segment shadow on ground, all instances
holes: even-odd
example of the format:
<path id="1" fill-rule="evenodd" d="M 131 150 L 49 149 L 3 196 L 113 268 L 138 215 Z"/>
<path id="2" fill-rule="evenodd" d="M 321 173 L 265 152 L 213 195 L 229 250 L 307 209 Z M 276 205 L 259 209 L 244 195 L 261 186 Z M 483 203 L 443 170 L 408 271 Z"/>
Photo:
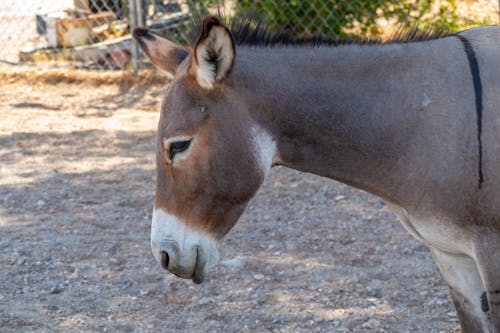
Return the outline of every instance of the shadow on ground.
<path id="1" fill-rule="evenodd" d="M 0 158 L 2 162 L 2 180 L 0 187 L 0 320 L 4 332 L 54 331 L 207 332 L 366 332 L 374 330 L 390 332 L 436 332 L 456 326 L 446 313 L 452 311 L 446 289 L 431 260 L 427 249 L 409 237 L 380 200 L 336 182 L 282 168 L 275 169 L 240 221 L 223 242 L 221 248 L 221 265 L 214 269 L 208 282 L 199 287 L 164 273 L 154 261 L 149 249 L 149 231 L 154 185 L 154 155 L 155 133 L 147 131 L 136 132 L 86 130 L 69 133 L 17 133 L 0 137 Z"/>

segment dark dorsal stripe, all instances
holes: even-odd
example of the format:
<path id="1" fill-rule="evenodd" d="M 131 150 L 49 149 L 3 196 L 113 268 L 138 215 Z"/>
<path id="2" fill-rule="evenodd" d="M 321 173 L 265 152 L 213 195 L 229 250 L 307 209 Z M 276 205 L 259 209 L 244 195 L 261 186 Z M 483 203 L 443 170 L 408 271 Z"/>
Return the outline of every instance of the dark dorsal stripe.
<path id="1" fill-rule="evenodd" d="M 478 186 L 480 189 L 484 180 L 482 166 L 482 123 L 483 105 L 482 90 L 482 86 L 479 67 L 476 55 L 474 50 L 472 46 L 468 40 L 464 37 L 457 34 L 456 37 L 460 39 L 464 47 L 465 52 L 467 56 L 473 80 L 473 84 L 475 93 L 475 99 L 477 118 L 477 135 L 479 147 L 479 152 L 478 171 L 479 173 Z"/>

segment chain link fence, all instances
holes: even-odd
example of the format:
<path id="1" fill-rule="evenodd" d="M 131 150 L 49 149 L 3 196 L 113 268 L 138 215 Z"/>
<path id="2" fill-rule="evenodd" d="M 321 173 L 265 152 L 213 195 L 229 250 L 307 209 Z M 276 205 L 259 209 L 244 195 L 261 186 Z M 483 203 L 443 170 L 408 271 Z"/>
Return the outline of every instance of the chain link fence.
<path id="1" fill-rule="evenodd" d="M 499 0 L 441 0 L 437 1 L 423 0 L 291 0 L 287 1 L 269 0 L 183 0 L 178 1 L 164 0 L 1 0 L 0 5 L 0 44 L 0 62 L 11 64 L 33 64 L 37 66 L 67 66 L 90 69 L 125 69 L 136 70 L 145 63 L 135 43 L 131 40 L 130 32 L 136 26 L 148 26 L 184 44 L 182 32 L 192 13 L 198 13 L 203 10 L 220 10 L 230 16 L 248 16 L 256 18 L 273 30 L 278 30 L 305 37 L 316 35 L 339 38 L 356 38 L 370 36 L 384 39 L 401 26 L 423 26 L 456 31 L 478 25 L 499 24 Z"/>

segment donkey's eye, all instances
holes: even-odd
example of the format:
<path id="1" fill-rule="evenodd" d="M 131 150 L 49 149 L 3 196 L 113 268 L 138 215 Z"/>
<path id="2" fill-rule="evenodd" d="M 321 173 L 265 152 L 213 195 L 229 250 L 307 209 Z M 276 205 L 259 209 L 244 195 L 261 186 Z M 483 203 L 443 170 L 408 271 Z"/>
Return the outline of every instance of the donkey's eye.
<path id="1" fill-rule="evenodd" d="M 178 141 L 170 143 L 169 150 L 169 158 L 172 162 L 176 154 L 184 151 L 188 149 L 191 143 L 191 140 L 181 140 L 183 141 Z"/>

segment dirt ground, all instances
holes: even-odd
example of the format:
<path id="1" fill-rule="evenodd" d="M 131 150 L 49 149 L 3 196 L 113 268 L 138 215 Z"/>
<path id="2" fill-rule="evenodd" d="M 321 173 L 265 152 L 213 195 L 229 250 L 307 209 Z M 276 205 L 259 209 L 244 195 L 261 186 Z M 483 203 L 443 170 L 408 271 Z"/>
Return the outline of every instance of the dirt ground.
<path id="1" fill-rule="evenodd" d="M 275 168 L 237 225 L 220 244 L 221 263 L 211 274 L 208 281 L 201 285 L 179 279 L 161 269 L 152 256 L 149 241 L 151 211 L 155 183 L 154 160 L 155 131 L 164 79 L 143 74 L 135 85 L 129 76 L 117 74 L 96 75 L 32 70 L 12 74 L 0 73 L 0 235 L 0 332 L 7 332 L 408 332 L 456 332 L 458 325 L 448 291 L 425 246 L 412 239 L 380 199 L 336 182 L 284 168 Z"/>

